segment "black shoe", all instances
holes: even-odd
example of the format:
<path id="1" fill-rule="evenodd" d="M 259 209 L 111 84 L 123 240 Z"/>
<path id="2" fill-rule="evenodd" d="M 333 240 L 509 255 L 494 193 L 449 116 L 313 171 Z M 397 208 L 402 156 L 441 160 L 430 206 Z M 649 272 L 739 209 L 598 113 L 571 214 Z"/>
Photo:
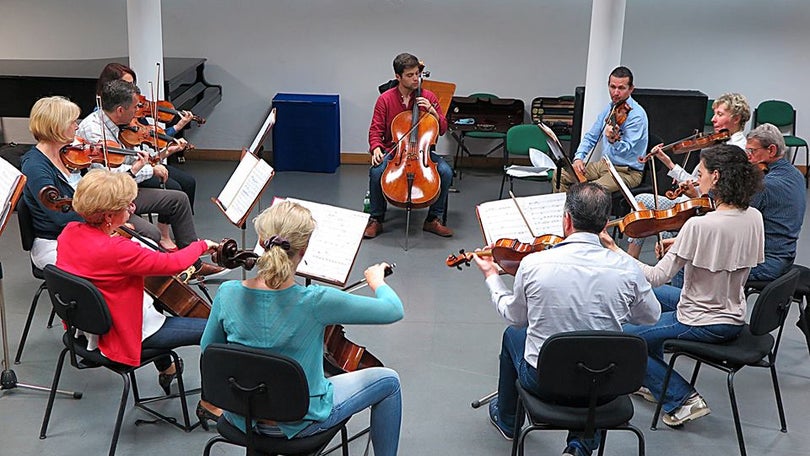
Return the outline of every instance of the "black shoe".
<path id="1" fill-rule="evenodd" d="M 176 377 L 182 374 L 184 365 L 182 359 L 178 357 L 178 361 L 175 367 L 175 373 L 171 374 L 159 374 L 158 379 L 159 384 L 164 391 L 166 395 L 171 395 L 171 384 Z"/>
<path id="2" fill-rule="evenodd" d="M 215 423 L 219 420 L 219 416 L 210 411 L 206 408 L 199 402 L 196 409 L 196 415 L 199 421 L 202 428 L 207 431 L 211 429 L 210 428 L 208 422 L 209 420 Z"/>

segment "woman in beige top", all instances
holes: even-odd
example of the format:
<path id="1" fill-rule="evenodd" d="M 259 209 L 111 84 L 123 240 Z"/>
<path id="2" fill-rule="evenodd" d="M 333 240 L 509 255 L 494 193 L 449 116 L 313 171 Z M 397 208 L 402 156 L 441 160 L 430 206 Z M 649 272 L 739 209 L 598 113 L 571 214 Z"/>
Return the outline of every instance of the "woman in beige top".
<path id="1" fill-rule="evenodd" d="M 687 381 L 676 372 L 672 374 L 666 394 L 662 394 L 663 381 L 668 367 L 663 358 L 663 341 L 673 338 L 717 343 L 737 337 L 744 323 L 746 312 L 746 303 L 743 288 L 751 268 L 764 260 L 764 231 L 762 215 L 748 203 L 762 185 L 762 173 L 748 162 L 745 152 L 740 147 L 724 144 L 703 151 L 698 169 L 698 186 L 713 196 L 717 210 L 700 217 L 693 217 L 687 221 L 662 259 L 654 266 L 639 263 L 648 281 L 652 284 L 663 311 L 659 322 L 652 326 L 624 325 L 623 331 L 639 335 L 647 341 L 649 355 L 644 387 L 638 393 L 650 401 L 662 400 L 665 413 L 663 420 L 668 426 L 676 426 L 711 413 L 705 401 Z M 680 289 L 665 284 L 680 268 L 684 269 L 684 287 Z M 604 231 L 601 236 L 604 245 L 613 250 L 621 251 Z"/>

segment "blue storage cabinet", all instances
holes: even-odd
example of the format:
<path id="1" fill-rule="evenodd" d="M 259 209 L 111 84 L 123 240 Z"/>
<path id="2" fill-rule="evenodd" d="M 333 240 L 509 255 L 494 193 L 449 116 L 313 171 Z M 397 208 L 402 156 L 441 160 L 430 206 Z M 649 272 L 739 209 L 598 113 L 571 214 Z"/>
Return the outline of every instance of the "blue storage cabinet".
<path id="1" fill-rule="evenodd" d="M 274 169 L 280 171 L 335 172 L 340 163 L 340 130 L 339 95 L 277 93 L 271 102 L 276 109 L 276 122 L 273 128 L 273 143 Z"/>

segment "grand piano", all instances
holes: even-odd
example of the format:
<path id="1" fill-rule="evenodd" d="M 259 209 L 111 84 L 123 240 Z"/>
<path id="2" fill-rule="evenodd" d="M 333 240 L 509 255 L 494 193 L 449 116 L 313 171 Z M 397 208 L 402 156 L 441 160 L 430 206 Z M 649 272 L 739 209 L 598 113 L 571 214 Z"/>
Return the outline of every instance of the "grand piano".
<path id="1" fill-rule="evenodd" d="M 61 95 L 70 99 L 80 107 L 82 119 L 95 109 L 95 89 L 97 78 L 106 64 L 113 62 L 128 64 L 128 57 L 115 58 L 84 60 L 0 60 L 0 117 L 18 117 L 27 118 L 33 105 L 38 98 L 54 95 Z M 164 58 L 165 97 L 179 110 L 189 110 L 205 118 L 222 99 L 222 86 L 207 83 L 204 72 L 206 58 Z M 144 82 L 154 78 L 154 74 L 140 74 L 139 79 Z"/>

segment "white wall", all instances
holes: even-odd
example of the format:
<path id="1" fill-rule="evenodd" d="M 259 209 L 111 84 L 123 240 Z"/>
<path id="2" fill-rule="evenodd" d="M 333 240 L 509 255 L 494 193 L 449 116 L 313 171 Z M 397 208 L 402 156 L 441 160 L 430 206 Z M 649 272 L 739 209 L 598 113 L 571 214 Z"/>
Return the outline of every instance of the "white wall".
<path id="1" fill-rule="evenodd" d="M 207 76 L 211 82 L 223 85 L 223 99 L 202 129 L 193 129 L 190 137 L 199 148 L 236 149 L 249 144 L 275 92 L 340 93 L 341 101 L 342 151 L 355 152 L 367 149 L 367 130 L 378 85 L 392 77 L 391 61 L 398 52 L 412 52 L 425 61 L 434 79 L 457 83 L 457 94 L 485 91 L 530 102 L 533 97 L 569 94 L 584 81 L 591 4 L 589 0 L 504 0 L 497 2 L 474 0 L 230 0 L 171 0 L 162 2 L 165 55 L 209 58 Z M 680 0 L 676 2 L 628 0 L 622 61 L 635 71 L 637 87 L 700 89 L 713 98 L 727 91 L 738 91 L 748 96 L 752 106 L 769 97 L 789 100 L 798 110 L 799 135 L 810 137 L 810 96 L 800 83 L 810 74 L 810 64 L 804 57 L 810 45 L 810 2 L 803 0 L 711 0 Z M 125 0 L 0 0 L 0 58 L 101 58 L 127 54 Z M 451 141 L 444 141 L 439 150 L 449 150 Z"/>

